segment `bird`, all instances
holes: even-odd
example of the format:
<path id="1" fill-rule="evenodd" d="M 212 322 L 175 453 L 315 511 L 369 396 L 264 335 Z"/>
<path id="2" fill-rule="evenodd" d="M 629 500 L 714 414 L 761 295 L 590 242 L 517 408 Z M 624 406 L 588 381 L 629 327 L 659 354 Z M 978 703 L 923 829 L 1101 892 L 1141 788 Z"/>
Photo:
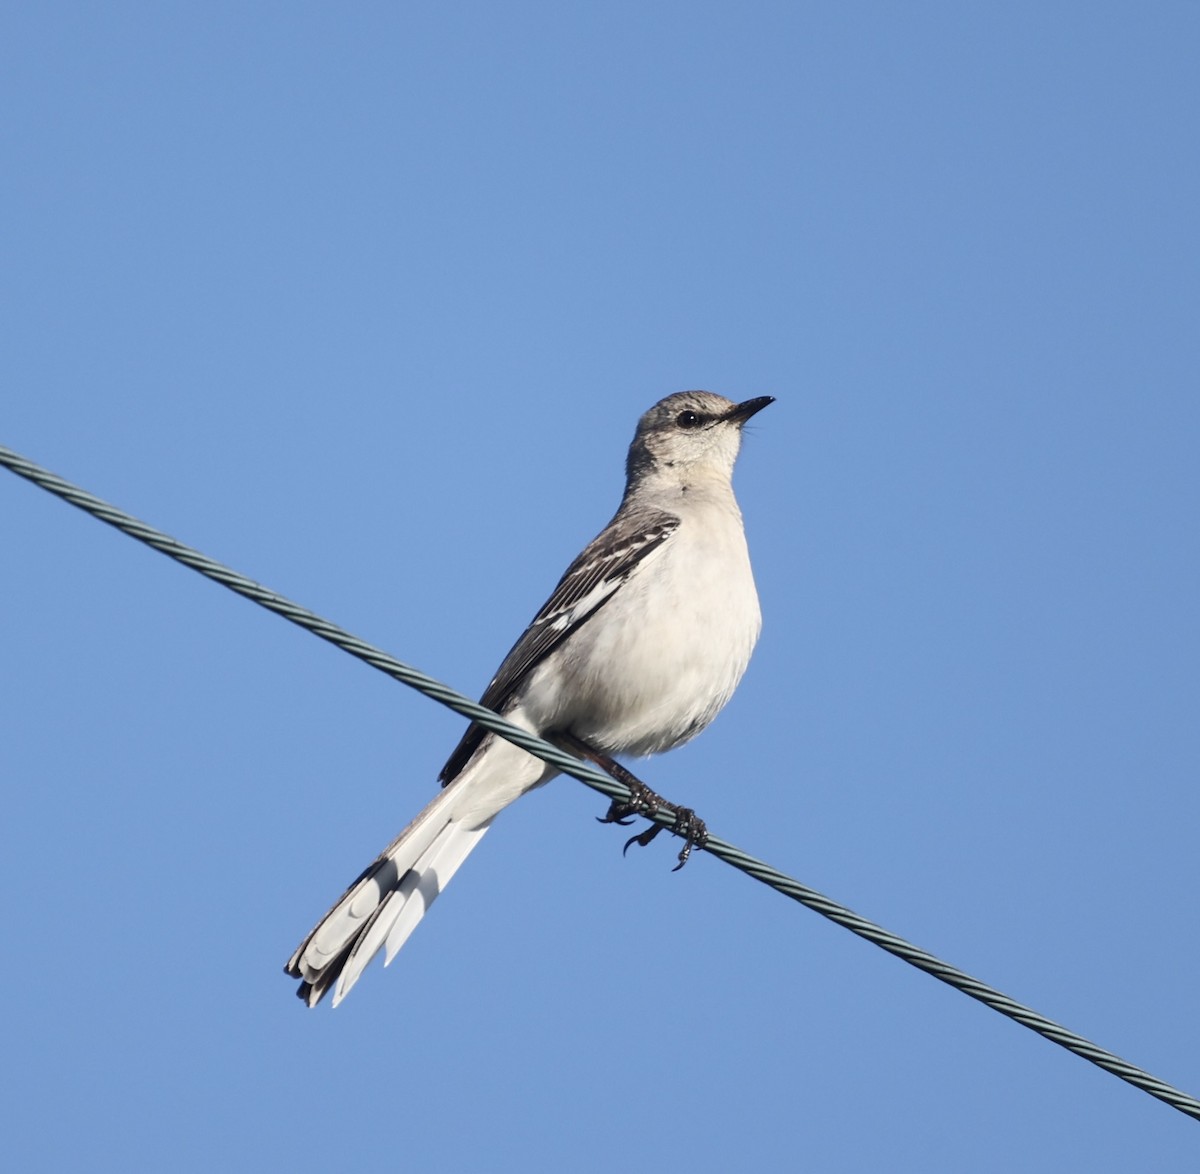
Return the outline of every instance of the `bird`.
<path id="1" fill-rule="evenodd" d="M 775 400 L 767 395 L 738 402 L 698 389 L 667 395 L 641 416 L 627 456 L 625 489 L 616 515 L 569 566 L 549 598 L 506 656 L 480 701 L 513 724 L 595 762 L 642 789 L 626 804 L 614 803 L 604 821 L 624 823 L 627 814 L 652 814 L 660 800 L 614 761 L 616 756 L 644 757 L 677 748 L 707 727 L 733 694 L 747 667 L 761 630 L 761 613 L 732 477 L 745 423 Z M 331 990 L 337 1007 L 381 948 L 388 965 L 502 809 L 555 776 L 557 768 L 472 723 L 438 775 L 443 788 L 348 889 L 298 946 L 284 970 L 300 981 L 296 994 L 312 1008 Z M 667 804 L 687 840 L 679 862 L 707 834 L 689 809 Z M 635 840 L 647 844 L 658 824 Z"/>

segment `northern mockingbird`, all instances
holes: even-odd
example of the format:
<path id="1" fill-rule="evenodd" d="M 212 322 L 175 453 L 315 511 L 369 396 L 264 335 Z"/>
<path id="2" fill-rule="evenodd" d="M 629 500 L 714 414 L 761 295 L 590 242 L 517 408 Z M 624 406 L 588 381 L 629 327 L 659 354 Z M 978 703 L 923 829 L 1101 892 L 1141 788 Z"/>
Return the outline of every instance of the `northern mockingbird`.
<path id="1" fill-rule="evenodd" d="M 600 764 L 633 786 L 633 802 L 610 807 L 607 823 L 663 805 L 677 814 L 677 829 L 687 838 L 680 860 L 707 834 L 689 810 L 664 803 L 612 760 L 615 755 L 645 756 L 678 747 L 705 728 L 728 701 L 747 666 L 762 624 L 740 513 L 730 484 L 745 421 L 774 401 L 769 395 L 735 403 L 711 392 L 691 391 L 667 396 L 643 415 L 628 453 L 624 496 L 615 517 L 570 565 L 550 598 L 506 657 L 480 701 L 507 720 Z M 357 880 L 303 941 L 285 967 L 288 974 L 301 980 L 297 994 L 311 1007 L 333 986 L 336 1007 L 381 947 L 388 964 L 503 807 L 557 775 L 557 769 L 497 736 L 472 724 L 440 773 L 443 789 Z M 633 839 L 648 844 L 658 827 Z"/>

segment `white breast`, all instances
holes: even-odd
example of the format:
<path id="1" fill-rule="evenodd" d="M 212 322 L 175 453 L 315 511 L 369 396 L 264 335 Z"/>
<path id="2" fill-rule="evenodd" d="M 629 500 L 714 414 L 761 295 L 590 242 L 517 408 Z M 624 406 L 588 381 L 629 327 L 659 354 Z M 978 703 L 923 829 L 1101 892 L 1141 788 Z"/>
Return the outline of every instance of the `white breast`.
<path id="1" fill-rule="evenodd" d="M 684 512 L 680 527 L 662 547 L 653 552 L 609 602 L 533 675 L 526 693 L 525 708 L 544 729 L 568 729 L 597 749 L 612 754 L 646 755 L 670 749 L 700 732 L 728 701 L 746 669 L 761 627 L 761 616 L 740 518 L 730 493 L 727 508 L 705 510 L 702 528 Z M 563 697 L 572 698 L 569 710 L 561 703 Z"/>

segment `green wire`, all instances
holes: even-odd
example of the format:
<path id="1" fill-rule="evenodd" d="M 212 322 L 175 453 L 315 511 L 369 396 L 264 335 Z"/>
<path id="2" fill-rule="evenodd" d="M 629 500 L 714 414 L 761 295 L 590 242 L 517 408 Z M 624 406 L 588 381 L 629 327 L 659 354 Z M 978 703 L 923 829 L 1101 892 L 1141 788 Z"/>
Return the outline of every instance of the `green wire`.
<path id="1" fill-rule="evenodd" d="M 7 448 L 0 446 L 0 465 L 106 523 L 290 621 L 546 761 L 612 800 L 628 800 L 629 789 L 601 771 L 507 721 L 441 682 L 395 658 L 306 609 L 277 594 L 70 483 Z M 1200 1121 L 1200 1101 L 897 936 L 723 840 L 710 835 L 703 850 L 780 893 L 800 903 L 899 958 L 1189 1116 Z M 655 821 L 670 829 L 674 815 L 660 809 Z"/>

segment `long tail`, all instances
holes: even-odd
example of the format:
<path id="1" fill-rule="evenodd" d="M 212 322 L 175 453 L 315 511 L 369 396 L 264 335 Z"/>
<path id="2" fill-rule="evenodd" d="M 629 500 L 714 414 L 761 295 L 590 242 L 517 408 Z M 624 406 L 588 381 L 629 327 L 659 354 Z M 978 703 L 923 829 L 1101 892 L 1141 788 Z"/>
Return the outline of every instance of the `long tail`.
<path id="1" fill-rule="evenodd" d="M 469 829 L 455 819 L 456 786 L 442 791 L 354 883 L 300 944 L 284 970 L 302 981 L 296 994 L 313 1008 L 335 983 L 333 1006 L 343 999 L 382 946 L 388 964 L 490 825 L 491 818 Z"/>

